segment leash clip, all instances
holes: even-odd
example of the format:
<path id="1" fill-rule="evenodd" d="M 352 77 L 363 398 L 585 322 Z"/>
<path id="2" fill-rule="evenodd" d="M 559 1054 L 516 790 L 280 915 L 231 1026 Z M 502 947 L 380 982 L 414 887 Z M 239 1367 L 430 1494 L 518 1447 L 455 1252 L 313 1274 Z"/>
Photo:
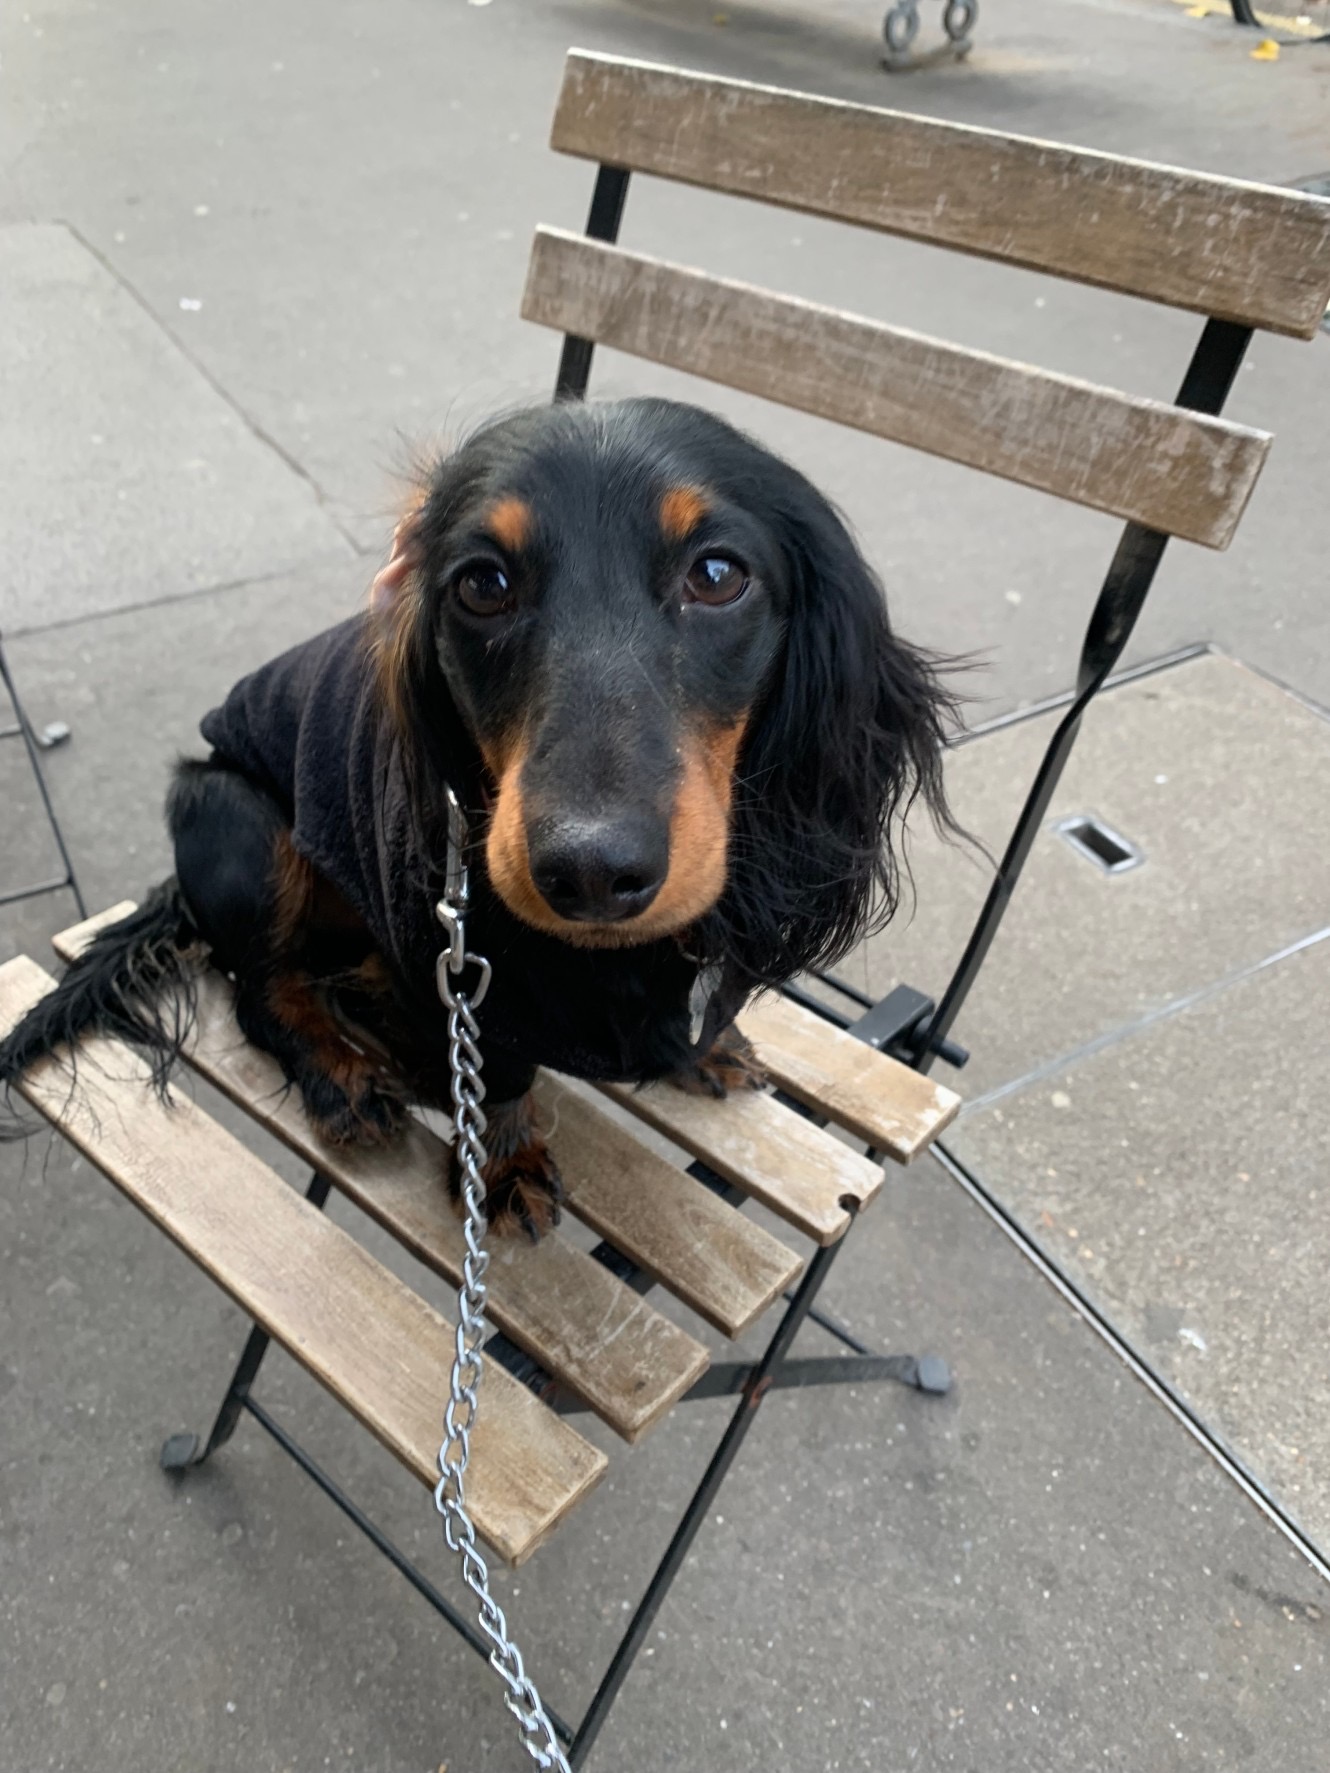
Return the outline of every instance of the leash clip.
<path id="1" fill-rule="evenodd" d="M 469 906 L 469 872 L 466 860 L 466 848 L 469 835 L 466 818 L 456 794 L 451 786 L 446 786 L 448 821 L 444 900 L 440 907 L 440 917 L 451 926 L 454 918 L 459 930 L 462 918 Z M 453 970 L 460 971 L 460 935 L 454 935 L 454 946 L 458 955 Z M 444 918 L 443 905 L 448 907 L 450 918 Z"/>
<path id="2" fill-rule="evenodd" d="M 483 1002 L 489 987 L 492 969 L 488 959 L 465 950 L 457 966 L 452 966 L 452 949 L 445 949 L 436 960 L 436 984 L 439 995 L 445 1006 L 450 1012 L 458 1008 L 461 999 L 471 1011 L 477 1010 Z M 477 980 L 469 993 L 461 993 L 459 974 L 468 963 L 478 969 Z M 441 902 L 438 908 L 440 918 L 446 922 L 446 913 L 451 909 Z"/>
<path id="3" fill-rule="evenodd" d="M 436 984 L 441 999 L 450 1011 L 457 1009 L 460 992 L 460 976 L 468 963 L 478 968 L 477 982 L 465 1000 L 472 1011 L 480 1006 L 489 988 L 491 969 L 488 959 L 467 951 L 465 940 L 465 915 L 470 903 L 469 873 L 466 861 L 467 822 L 455 792 L 449 785 L 446 789 L 448 813 L 448 830 L 444 896 L 436 905 L 436 915 L 448 934 L 448 944 L 436 960 Z"/>

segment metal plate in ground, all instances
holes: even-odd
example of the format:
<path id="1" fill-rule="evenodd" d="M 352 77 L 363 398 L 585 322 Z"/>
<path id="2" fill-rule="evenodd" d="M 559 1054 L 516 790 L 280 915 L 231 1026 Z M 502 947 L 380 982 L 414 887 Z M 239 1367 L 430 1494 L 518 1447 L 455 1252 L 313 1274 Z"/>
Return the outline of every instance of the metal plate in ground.
<path id="1" fill-rule="evenodd" d="M 1330 723 L 1285 691 L 1222 656 L 1209 656 L 1134 681 L 1105 695 L 1092 708 L 989 960 L 954 1032 L 975 1054 L 959 1083 L 969 1101 L 1224 976 L 1230 976 L 1330 921 L 1330 880 L 1323 835 L 1330 798 Z M 922 831 L 913 847 L 917 913 L 902 916 L 841 969 L 879 996 L 901 980 L 934 993 L 944 984 L 987 888 L 988 866 Z M 997 731 L 957 750 L 949 760 L 948 783 L 961 821 L 994 849 L 1001 849 L 1057 715 L 1049 714 Z M 1145 864 L 1112 876 L 1077 854 L 1054 831 L 1059 820 L 1091 810 L 1144 852 Z"/>

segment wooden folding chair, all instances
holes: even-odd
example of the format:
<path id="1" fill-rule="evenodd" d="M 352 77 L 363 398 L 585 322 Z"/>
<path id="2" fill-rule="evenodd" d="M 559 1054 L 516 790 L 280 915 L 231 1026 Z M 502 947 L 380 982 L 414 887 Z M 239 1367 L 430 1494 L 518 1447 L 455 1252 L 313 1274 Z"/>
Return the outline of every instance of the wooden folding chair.
<path id="1" fill-rule="evenodd" d="M 1269 449 L 1269 435 L 1217 418 L 1254 327 L 1310 339 L 1330 295 L 1330 203 L 1264 188 L 742 83 L 573 53 L 554 123 L 554 147 L 599 164 L 586 236 L 538 231 L 523 313 L 564 333 L 558 397 L 584 394 L 596 341 L 972 465 L 1127 519 L 1084 640 L 1077 690 L 1044 758 L 982 914 L 940 1003 L 904 987 L 876 1005 L 839 985 L 861 1014 L 852 1026 L 801 991 L 756 1003 L 741 1019 L 778 1091 L 712 1103 L 662 1087 L 604 1092 L 693 1159 L 685 1168 L 650 1148 L 587 1094 L 545 1077 L 572 1213 L 604 1240 L 588 1255 L 563 1235 L 508 1249 L 489 1277 L 494 1337 L 468 1488 L 479 1531 L 506 1559 L 522 1562 L 596 1485 L 608 1462 L 564 1417 L 586 1407 L 634 1444 L 680 1400 L 733 1392 L 739 1402 L 579 1726 L 550 1714 L 573 1767 L 583 1765 L 635 1655 L 765 1396 L 780 1386 L 890 1378 L 938 1392 L 950 1383 L 940 1359 L 876 1355 L 815 1303 L 846 1232 L 882 1184 L 881 1155 L 908 1163 L 948 1124 L 959 1099 L 923 1075 L 938 1055 L 963 1058 L 948 1036 L 995 933 L 1086 708 L 1122 652 L 1170 535 L 1226 546 Z M 168 1440 L 162 1463 L 179 1471 L 214 1453 L 247 1410 L 482 1655 L 490 1645 L 319 1468 L 250 1391 L 270 1336 L 287 1348 L 423 1482 L 432 1486 L 453 1328 L 318 1210 L 335 1186 L 433 1271 L 458 1283 L 464 1243 L 443 1186 L 444 1152 L 422 1125 L 390 1151 L 333 1150 L 319 1143 L 269 1057 L 243 1045 L 223 978 L 208 974 L 190 1064 L 314 1168 L 306 1201 L 194 1105 L 160 1105 L 137 1058 L 101 1039 L 84 1043 L 79 1091 L 53 1060 L 37 1066 L 23 1085 L 29 1098 L 236 1298 L 256 1323 L 210 1435 Z M 614 245 L 631 174 L 644 172 L 1105 286 L 1206 314 L 1202 337 L 1174 404 L 1124 394 L 624 251 Z M 784 1298 L 759 1360 L 710 1364 L 703 1344 L 648 1302 L 658 1284 L 725 1335 L 738 1336 Z M 53 983 L 32 960 L 0 967 L 0 1028 L 7 1027 Z M 793 1339 L 809 1317 L 840 1339 L 845 1357 L 796 1359 Z M 734 1209 L 750 1196 L 780 1215 L 798 1248 Z M 117 908 L 57 940 L 67 958 Z"/>

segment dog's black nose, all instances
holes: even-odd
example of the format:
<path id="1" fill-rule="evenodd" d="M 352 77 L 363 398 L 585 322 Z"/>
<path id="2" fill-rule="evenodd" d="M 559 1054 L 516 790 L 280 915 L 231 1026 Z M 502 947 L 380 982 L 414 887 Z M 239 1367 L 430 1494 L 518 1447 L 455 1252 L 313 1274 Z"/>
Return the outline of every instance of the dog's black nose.
<path id="1" fill-rule="evenodd" d="M 663 821 L 645 816 L 593 821 L 542 818 L 534 821 L 527 833 L 531 875 L 543 898 L 559 916 L 570 920 L 603 923 L 622 921 L 638 915 L 654 900 L 669 870 L 668 827 Z"/>

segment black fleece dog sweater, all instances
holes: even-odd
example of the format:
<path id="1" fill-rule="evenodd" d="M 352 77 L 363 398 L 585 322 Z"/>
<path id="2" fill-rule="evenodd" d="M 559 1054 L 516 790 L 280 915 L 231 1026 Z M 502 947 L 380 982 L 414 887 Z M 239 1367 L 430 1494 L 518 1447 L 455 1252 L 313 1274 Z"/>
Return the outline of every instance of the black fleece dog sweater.
<path id="1" fill-rule="evenodd" d="M 422 856 L 418 831 L 435 821 L 413 819 L 399 746 L 376 690 L 367 619 L 361 615 L 320 634 L 245 677 L 201 723 L 201 732 L 217 755 L 263 787 L 290 818 L 294 848 L 337 888 L 361 917 L 395 974 L 400 997 L 421 1020 L 422 1033 L 442 1037 L 445 1013 L 434 988 L 435 961 L 445 942 L 434 909 L 442 892 L 444 856 Z M 527 1088 L 526 1071 L 539 1064 L 587 1078 L 638 1081 L 684 1065 L 690 1055 L 688 998 L 697 970 L 671 938 L 628 949 L 578 949 L 520 923 L 492 893 L 479 860 L 472 865 L 473 908 L 468 918 L 468 945 L 493 963 L 492 987 L 479 1014 L 490 1095 L 500 1101 Z"/>

